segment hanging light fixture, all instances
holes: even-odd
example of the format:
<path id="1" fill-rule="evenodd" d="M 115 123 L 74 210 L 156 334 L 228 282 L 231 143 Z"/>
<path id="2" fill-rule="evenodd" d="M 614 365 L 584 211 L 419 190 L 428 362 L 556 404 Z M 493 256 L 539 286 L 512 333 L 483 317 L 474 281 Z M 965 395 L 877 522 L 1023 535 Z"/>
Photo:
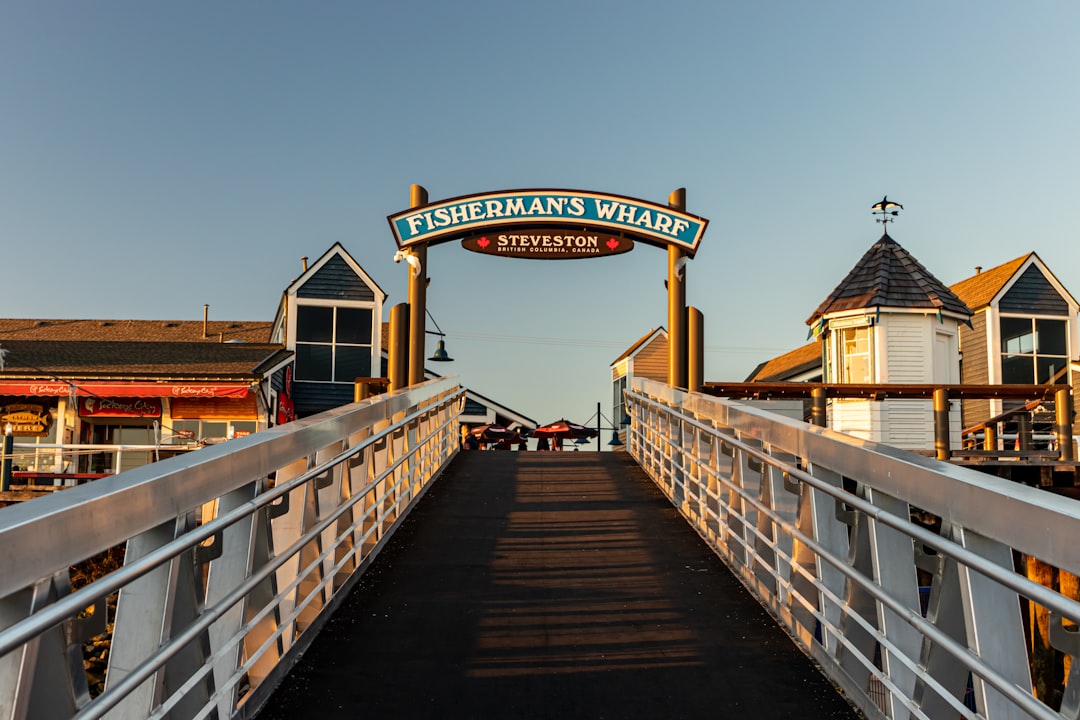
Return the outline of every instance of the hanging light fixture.
<path id="1" fill-rule="evenodd" d="M 425 309 L 425 311 L 438 331 L 425 331 L 429 334 L 440 336 L 436 349 L 433 354 L 428 360 L 435 362 L 449 362 L 454 360 L 449 355 L 445 347 L 445 333 L 443 333 L 429 310 Z"/>
<path id="2" fill-rule="evenodd" d="M 620 439 L 617 431 L 613 431 L 611 439 L 607 444 L 610 446 L 616 446 L 614 447 L 622 446 L 624 443 Z"/>
<path id="3" fill-rule="evenodd" d="M 432 356 L 427 360 L 437 362 L 448 362 L 454 360 L 448 354 L 445 348 L 445 344 L 444 340 L 440 339 L 437 344 L 437 347 Z"/>

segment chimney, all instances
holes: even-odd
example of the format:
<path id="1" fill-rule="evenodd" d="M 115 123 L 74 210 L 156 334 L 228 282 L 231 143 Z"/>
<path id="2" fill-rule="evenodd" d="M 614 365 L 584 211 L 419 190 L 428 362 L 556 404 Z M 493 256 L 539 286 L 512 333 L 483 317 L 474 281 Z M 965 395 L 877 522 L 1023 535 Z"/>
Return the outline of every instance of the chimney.
<path id="1" fill-rule="evenodd" d="M 306 272 L 308 269 L 308 257 L 303 255 L 301 259 L 302 263 L 303 272 Z"/>
<path id="2" fill-rule="evenodd" d="M 976 266 L 975 268 L 975 272 L 976 274 L 980 274 L 982 270 L 982 267 L 980 266 Z"/>
<path id="3" fill-rule="evenodd" d="M 203 309 L 203 325 L 202 338 L 205 339 L 209 336 L 207 335 L 208 323 L 208 304 L 204 304 Z"/>

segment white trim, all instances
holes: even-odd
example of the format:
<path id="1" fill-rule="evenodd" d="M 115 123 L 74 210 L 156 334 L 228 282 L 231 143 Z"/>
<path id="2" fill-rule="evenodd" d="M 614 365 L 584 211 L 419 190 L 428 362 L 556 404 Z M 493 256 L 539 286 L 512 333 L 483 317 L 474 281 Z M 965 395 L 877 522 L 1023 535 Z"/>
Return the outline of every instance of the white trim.
<path id="1" fill-rule="evenodd" d="M 381 305 L 388 296 L 378 285 L 343 247 L 340 243 L 336 242 L 323 255 L 312 264 L 308 268 L 299 278 L 290 283 L 285 292 L 289 295 L 295 297 L 296 291 L 301 287 L 329 262 L 330 258 L 336 255 L 341 257 L 360 278 L 366 284 L 373 290 L 375 297 L 374 301 Z"/>

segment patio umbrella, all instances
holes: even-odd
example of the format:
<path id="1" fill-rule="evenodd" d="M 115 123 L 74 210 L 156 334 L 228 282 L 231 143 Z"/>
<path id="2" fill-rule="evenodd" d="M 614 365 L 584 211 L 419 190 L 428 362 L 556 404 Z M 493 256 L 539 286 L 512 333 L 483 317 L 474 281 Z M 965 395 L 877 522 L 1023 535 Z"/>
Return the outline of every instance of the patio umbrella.
<path id="1" fill-rule="evenodd" d="M 597 436 L 598 432 L 595 428 L 591 428 L 573 423 L 564 419 L 559 420 L 539 427 L 532 431 L 531 435 L 534 437 L 540 437 L 555 438 L 564 440 L 568 439 L 593 438 Z"/>
<path id="2" fill-rule="evenodd" d="M 497 424 L 486 424 L 471 428 L 470 433 L 483 443 L 494 444 L 504 441 L 508 444 L 523 444 L 526 442 L 518 432 Z"/>

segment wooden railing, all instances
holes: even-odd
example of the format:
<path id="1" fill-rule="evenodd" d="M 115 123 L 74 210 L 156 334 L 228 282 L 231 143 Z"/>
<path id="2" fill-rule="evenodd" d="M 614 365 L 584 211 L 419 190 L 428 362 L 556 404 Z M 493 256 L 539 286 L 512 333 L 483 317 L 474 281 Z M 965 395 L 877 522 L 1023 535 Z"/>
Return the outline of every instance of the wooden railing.
<path id="1" fill-rule="evenodd" d="M 701 392 L 717 397 L 762 399 L 807 398 L 811 400 L 811 423 L 825 427 L 827 400 L 834 398 L 859 398 L 879 401 L 893 398 L 933 400 L 934 405 L 935 455 L 938 460 L 948 460 L 953 456 L 948 425 L 949 401 L 956 400 L 1012 399 L 1027 401 L 1028 411 L 1046 402 L 1053 402 L 1055 407 L 1054 437 L 1056 459 L 1067 462 L 1075 459 L 1072 428 L 1073 405 L 1071 387 L 1067 385 L 1033 385 L 1011 384 L 987 385 L 959 384 L 938 385 L 928 384 L 849 384 L 782 382 L 707 382 Z M 1009 455 L 1009 451 L 1001 451 L 1001 455 Z"/>

